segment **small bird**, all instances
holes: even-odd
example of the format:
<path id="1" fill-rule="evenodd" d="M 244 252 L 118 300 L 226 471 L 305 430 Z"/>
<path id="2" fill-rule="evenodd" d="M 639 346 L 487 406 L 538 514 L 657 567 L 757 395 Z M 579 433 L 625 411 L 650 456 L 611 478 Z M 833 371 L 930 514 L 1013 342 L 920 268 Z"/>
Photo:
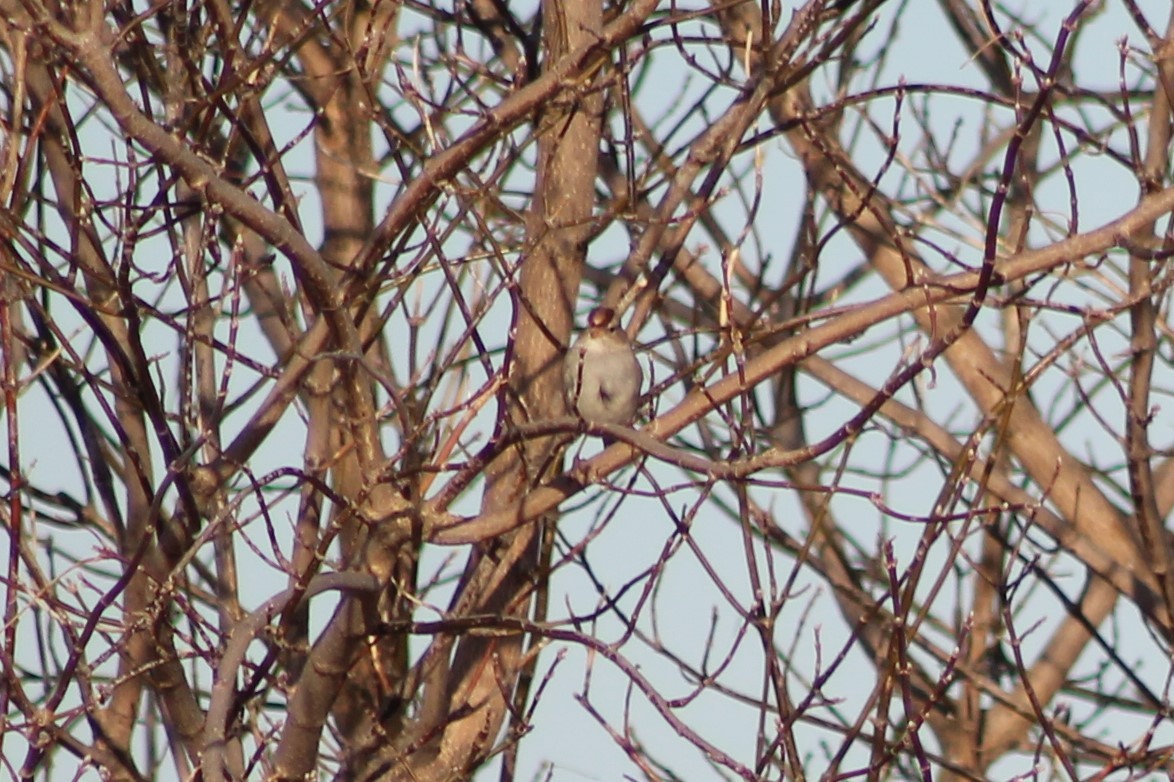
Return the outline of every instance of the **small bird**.
<path id="1" fill-rule="evenodd" d="M 607 307 L 597 307 L 589 313 L 586 328 L 570 347 L 564 360 L 564 389 L 568 406 L 586 422 L 625 425 L 631 424 L 637 410 L 643 378 L 643 373 L 627 335 L 615 322 L 615 311 Z"/>

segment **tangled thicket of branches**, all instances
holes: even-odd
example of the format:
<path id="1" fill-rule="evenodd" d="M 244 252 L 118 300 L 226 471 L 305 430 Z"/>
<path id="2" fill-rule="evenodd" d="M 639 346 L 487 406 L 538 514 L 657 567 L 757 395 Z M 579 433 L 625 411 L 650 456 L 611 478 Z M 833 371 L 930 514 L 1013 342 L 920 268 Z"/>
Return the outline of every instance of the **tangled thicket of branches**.
<path id="1" fill-rule="evenodd" d="M 560 778 L 564 768 L 603 778 L 1133 778 L 1174 767 L 1168 659 L 1174 632 L 1174 466 L 1170 146 L 1174 27 L 1133 1 L 1029 4 L 1024 18 L 984 0 L 812 0 L 795 8 L 754 0 L 501 3 L 493 0 L 50 2 L 0 0 L 3 142 L 0 152 L 0 337 L 4 437 L 3 767 L 18 778 L 422 780 Z M 620 311 L 650 380 L 636 426 L 587 426 L 567 413 L 561 359 L 586 311 L 600 301 Z"/>

